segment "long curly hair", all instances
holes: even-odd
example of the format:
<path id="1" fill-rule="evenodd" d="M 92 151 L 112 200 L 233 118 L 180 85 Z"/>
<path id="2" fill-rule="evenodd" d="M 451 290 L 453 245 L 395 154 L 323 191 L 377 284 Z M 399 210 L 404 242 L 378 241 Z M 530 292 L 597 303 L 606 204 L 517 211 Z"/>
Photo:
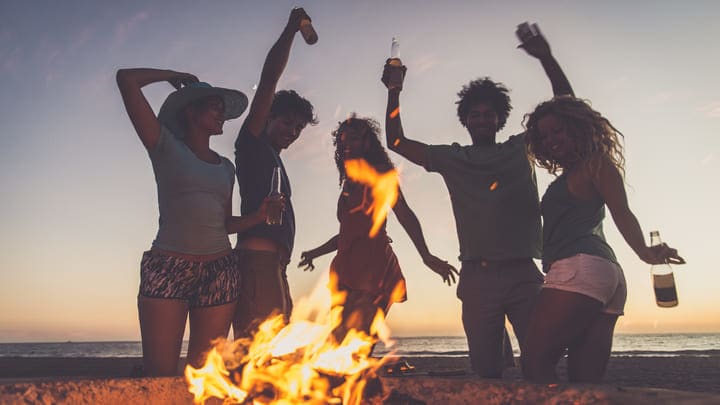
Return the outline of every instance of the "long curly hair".
<path id="1" fill-rule="evenodd" d="M 335 147 L 334 157 L 339 174 L 339 184 L 341 185 L 346 178 L 344 150 L 340 137 L 343 131 L 349 127 L 363 134 L 364 138 L 368 143 L 369 147 L 362 157 L 364 159 L 379 172 L 386 172 L 394 168 L 394 166 L 380 140 L 380 136 L 381 132 L 380 125 L 377 121 L 371 118 L 357 117 L 356 113 L 352 113 L 352 115 L 344 121 L 338 123 L 338 127 L 332 131 L 333 143 Z"/>
<path id="2" fill-rule="evenodd" d="M 526 129 L 526 141 L 528 148 L 528 157 L 538 166 L 544 168 L 556 176 L 565 169 L 558 161 L 552 158 L 550 153 L 543 145 L 543 138 L 538 128 L 538 123 L 542 118 L 552 114 L 564 124 L 567 135 L 575 141 L 577 150 L 573 151 L 579 163 L 585 165 L 593 176 L 597 176 L 603 161 L 608 161 L 617 168 L 623 177 L 625 160 L 623 154 L 621 141 L 624 137 L 622 133 L 613 126 L 608 119 L 592 108 L 586 101 L 570 96 L 558 96 L 537 106 L 533 112 L 525 115 L 523 124 Z"/>

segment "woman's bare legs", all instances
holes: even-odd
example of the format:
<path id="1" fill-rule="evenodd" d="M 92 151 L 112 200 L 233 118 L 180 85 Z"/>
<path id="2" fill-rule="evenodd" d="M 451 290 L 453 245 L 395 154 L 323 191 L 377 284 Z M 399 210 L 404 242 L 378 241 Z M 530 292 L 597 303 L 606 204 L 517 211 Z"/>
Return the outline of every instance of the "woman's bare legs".
<path id="1" fill-rule="evenodd" d="M 237 305 L 237 301 L 231 303 L 213 306 L 193 308 L 189 310 L 190 332 L 190 337 L 188 349 L 187 360 L 188 364 L 196 368 L 202 367 L 205 361 L 206 354 L 212 346 L 212 341 L 218 338 L 227 338 L 230 325 Z"/>
<path id="2" fill-rule="evenodd" d="M 144 374 L 148 376 L 168 376 L 177 375 L 177 369 L 188 310 L 187 302 L 175 299 L 151 298 L 138 296 L 138 310 L 142 340 Z"/>
<path id="3" fill-rule="evenodd" d="M 603 380 L 607 364 L 610 356 L 614 329 L 618 316 L 613 314 L 601 313 L 592 324 L 586 333 L 574 342 L 568 348 L 568 376 L 570 382 L 591 383 L 598 383 Z"/>
<path id="4" fill-rule="evenodd" d="M 602 302 L 581 294 L 549 288 L 544 288 L 539 295 L 535 309 L 528 324 L 521 361 L 524 378 L 528 380 L 538 382 L 554 382 L 558 380 L 555 369 L 566 348 L 579 341 L 586 335 L 601 314 Z"/>

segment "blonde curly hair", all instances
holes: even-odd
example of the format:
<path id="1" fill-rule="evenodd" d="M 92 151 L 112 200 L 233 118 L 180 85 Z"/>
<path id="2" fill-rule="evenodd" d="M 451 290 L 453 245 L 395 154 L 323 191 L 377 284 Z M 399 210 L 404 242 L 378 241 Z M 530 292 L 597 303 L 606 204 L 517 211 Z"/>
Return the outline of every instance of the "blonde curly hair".
<path id="1" fill-rule="evenodd" d="M 598 176 L 600 167 L 604 161 L 610 163 L 617 168 L 623 177 L 625 160 L 623 154 L 621 141 L 624 137 L 622 133 L 613 126 L 608 119 L 604 117 L 590 106 L 588 102 L 571 96 L 558 96 L 537 106 L 533 112 L 525 115 L 523 124 L 526 129 L 526 139 L 528 155 L 531 161 L 538 166 L 546 169 L 556 176 L 565 169 L 558 161 L 552 158 L 550 153 L 543 145 L 543 138 L 538 128 L 538 122 L 544 117 L 551 114 L 558 118 L 565 126 L 566 134 L 576 142 L 575 156 L 580 164 L 585 165 L 593 176 Z"/>

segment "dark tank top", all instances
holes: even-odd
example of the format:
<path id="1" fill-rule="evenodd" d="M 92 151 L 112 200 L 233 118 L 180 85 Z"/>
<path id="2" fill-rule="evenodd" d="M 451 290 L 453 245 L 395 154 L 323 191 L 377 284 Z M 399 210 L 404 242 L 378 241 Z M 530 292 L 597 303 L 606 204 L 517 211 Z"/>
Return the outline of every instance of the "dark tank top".
<path id="1" fill-rule="evenodd" d="M 602 257 L 617 264 L 616 257 L 611 247 L 607 244 L 604 234 L 602 224 L 605 217 L 605 201 L 600 197 L 582 201 L 570 193 L 567 182 L 567 176 L 563 174 L 551 183 L 541 201 L 541 209 L 543 220 L 543 271 L 547 272 L 553 262 L 582 253 Z"/>

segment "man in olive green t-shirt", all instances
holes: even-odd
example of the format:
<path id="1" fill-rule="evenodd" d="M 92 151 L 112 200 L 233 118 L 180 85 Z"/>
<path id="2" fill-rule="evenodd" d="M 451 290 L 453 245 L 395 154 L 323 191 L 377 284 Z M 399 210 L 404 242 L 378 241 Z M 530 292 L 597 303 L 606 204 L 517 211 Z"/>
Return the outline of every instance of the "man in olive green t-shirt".
<path id="1" fill-rule="evenodd" d="M 462 267 L 457 293 L 462 302 L 462 319 L 468 342 L 472 370 L 484 378 L 502 378 L 505 316 L 507 316 L 522 347 L 527 322 L 544 279 L 532 259 L 541 256 L 541 222 L 535 173 L 527 158 L 523 134 L 514 136 L 501 143 L 496 142 L 496 134 L 505 124 L 511 108 L 507 88 L 487 78 L 472 81 L 458 93 L 458 118 L 472 139 L 472 145 L 427 145 L 404 136 L 399 113 L 399 95 L 402 88 L 387 85 L 392 69 L 406 69 L 386 64 L 382 80 L 389 89 L 386 122 L 387 143 L 392 150 L 429 171 L 441 174 L 449 191 L 457 229 Z M 572 89 L 543 36 L 537 35 L 520 45 L 526 52 L 540 61 L 551 82 L 555 95 L 572 94 Z"/>

